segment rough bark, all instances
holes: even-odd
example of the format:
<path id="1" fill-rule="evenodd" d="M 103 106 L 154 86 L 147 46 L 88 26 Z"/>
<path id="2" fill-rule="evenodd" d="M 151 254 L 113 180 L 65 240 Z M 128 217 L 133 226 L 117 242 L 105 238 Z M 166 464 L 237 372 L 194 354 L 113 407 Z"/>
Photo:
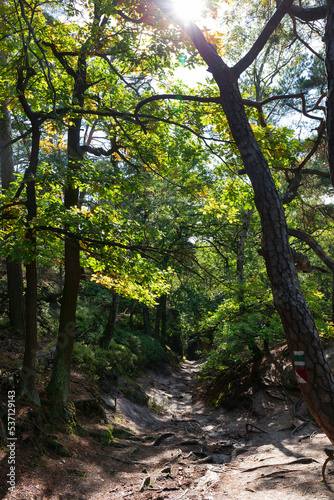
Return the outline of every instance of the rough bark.
<path id="1" fill-rule="evenodd" d="M 325 38 L 326 55 L 325 59 L 328 91 L 327 98 L 327 122 L 326 120 L 327 130 L 328 157 L 330 176 L 332 185 L 334 186 L 334 0 L 327 0 L 327 15 L 325 33 L 324 40 Z"/>
<path id="2" fill-rule="evenodd" d="M 265 262 L 273 293 L 275 306 L 281 318 L 299 386 L 306 402 L 313 416 L 332 442 L 334 442 L 334 378 L 323 352 L 318 333 L 308 306 L 301 292 L 289 244 L 287 227 L 281 199 L 277 191 L 266 160 L 257 143 L 247 118 L 237 82 L 239 75 L 254 60 L 277 25 L 277 21 L 284 16 L 284 12 L 291 6 L 292 2 L 283 0 L 278 7 L 274 23 L 268 23 L 250 51 L 234 68 L 229 68 L 219 56 L 215 47 L 208 43 L 199 28 L 192 23 L 186 25 L 174 18 L 188 35 L 202 57 L 208 65 L 208 69 L 212 74 L 219 88 L 222 107 L 228 121 L 231 133 L 241 156 L 246 172 L 252 183 L 256 207 L 260 215 L 262 228 L 262 243 Z M 173 18 L 173 12 L 169 1 L 155 0 L 155 4 Z"/>
<path id="3" fill-rule="evenodd" d="M 9 255 L 6 259 L 7 273 L 7 283 L 9 302 L 9 315 L 11 327 L 16 331 L 21 333 L 25 333 L 25 309 L 23 287 L 22 267 L 21 262 L 12 260 Z M 12 140 L 11 120 L 6 101 L 0 105 L 0 157 L 1 175 L 2 193 L 8 190 L 10 185 L 14 180 L 14 163 L 12 146 L 7 144 Z"/>
<path id="4" fill-rule="evenodd" d="M 260 215 L 262 228 L 262 244 L 268 274 L 272 288 L 275 306 L 280 316 L 285 332 L 291 356 L 293 360 L 301 353 L 304 371 L 299 370 L 299 365 L 295 365 L 295 371 L 301 373 L 298 378 L 300 388 L 312 414 L 329 438 L 334 442 L 334 382 L 333 375 L 324 356 L 318 334 L 309 308 L 301 292 L 296 271 L 290 249 L 286 224 L 282 202 L 276 189 L 267 163 L 258 146 L 248 122 L 241 100 L 239 90 L 230 70 L 222 71 L 221 67 L 213 67 L 213 73 L 221 91 L 222 105 L 254 191 L 255 204 Z"/>
<path id="5" fill-rule="evenodd" d="M 70 377 L 70 372 L 76 326 L 76 311 L 81 272 L 80 259 L 80 248 L 77 240 L 66 237 L 65 241 L 64 266 L 64 282 L 59 322 L 59 328 L 53 369 L 50 383 L 48 387 L 48 392 L 54 403 L 62 405 L 67 405 Z M 76 127 L 70 127 L 68 134 L 69 162 L 69 168 L 72 169 L 77 164 L 74 160 L 74 152 L 79 143 L 80 125 L 80 120 L 77 120 Z M 67 209 L 77 206 L 78 202 L 78 189 L 70 182 L 65 189 L 65 200 L 64 204 Z"/>
<path id="6" fill-rule="evenodd" d="M 110 342 L 114 335 L 118 312 L 119 306 L 119 302 L 120 296 L 113 290 L 113 299 L 110 308 L 108 320 L 102 336 L 100 340 L 100 346 L 104 349 L 108 349 Z"/>
<path id="7" fill-rule="evenodd" d="M 31 116 L 32 130 L 32 146 L 29 166 L 25 176 L 28 178 L 26 191 L 27 195 L 26 207 L 27 205 L 27 220 L 28 228 L 26 236 L 31 245 L 32 253 L 30 259 L 26 264 L 26 329 L 25 348 L 22 371 L 21 386 L 22 395 L 26 396 L 36 404 L 40 403 L 38 394 L 35 385 L 37 347 L 38 343 L 37 314 L 37 272 L 36 249 L 36 239 L 35 230 L 28 225 L 37 217 L 37 210 L 35 186 L 35 181 L 34 177 L 37 171 L 39 151 L 40 132 L 36 117 Z"/>
<path id="8" fill-rule="evenodd" d="M 78 241 L 68 236 L 65 239 L 65 264 L 64 283 L 59 322 L 59 329 L 52 375 L 48 388 L 48 393 L 52 401 L 54 409 L 60 416 L 67 417 L 67 405 L 69 389 L 71 365 L 76 327 L 76 311 L 81 273 L 80 258 L 80 247 Z M 65 188 L 64 201 L 65 208 L 69 210 L 79 205 L 79 191 L 71 175 L 81 168 L 81 163 L 83 156 L 83 152 L 80 147 L 80 136 L 81 118 L 74 118 L 68 132 L 68 175 Z M 84 103 L 84 93 L 87 88 L 86 77 L 86 50 L 83 46 L 82 54 L 79 58 L 75 78 L 73 94 L 73 103 L 82 107 Z"/>
<path id="9" fill-rule="evenodd" d="M 304 8 L 300 6 L 302 5 L 296 5 L 294 4 L 289 8 L 288 13 L 292 16 L 294 16 L 303 21 L 308 22 L 326 18 L 326 7 L 325 5 L 317 7 L 309 8 Z"/>

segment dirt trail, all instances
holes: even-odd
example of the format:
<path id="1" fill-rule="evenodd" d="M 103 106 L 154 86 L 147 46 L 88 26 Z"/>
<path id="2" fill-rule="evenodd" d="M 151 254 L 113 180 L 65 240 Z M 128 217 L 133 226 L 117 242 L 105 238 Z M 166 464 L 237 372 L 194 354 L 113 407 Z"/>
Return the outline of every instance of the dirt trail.
<path id="1" fill-rule="evenodd" d="M 181 370 L 172 372 L 165 376 L 152 373 L 140 380 L 143 386 L 157 406 L 164 409 L 163 415 L 135 420 L 130 410 L 130 421 L 126 424 L 141 432 L 173 434 L 162 441 L 156 454 L 142 454 L 145 461 L 149 458 L 151 486 L 141 493 L 132 489 L 132 498 L 206 499 L 246 499 L 252 498 L 269 500 L 280 495 L 282 499 L 333 499 L 334 495 L 329 473 L 327 486 L 322 482 L 321 468 L 326 456 L 323 449 L 329 445 L 328 438 L 313 424 L 293 417 L 292 405 L 267 394 L 257 395 L 261 400 L 257 405 L 257 418 L 249 411 L 209 410 L 197 397 L 195 375 L 199 372 L 200 363 L 187 361 L 181 365 Z M 166 464 L 171 465 L 171 475 L 165 474 L 164 480 L 159 469 Z M 121 398 L 120 406 L 123 416 L 127 414 L 128 406 Z M 170 490 L 172 484 L 176 489 Z M 328 472 L 332 469 L 329 463 Z M 153 490 L 160 490 L 159 494 Z"/>
<path id="2" fill-rule="evenodd" d="M 105 446 L 86 437 L 60 435 L 60 439 L 71 451 L 71 457 L 61 457 L 49 453 L 42 457 L 32 471 L 23 460 L 23 448 L 18 448 L 18 454 L 22 451 L 22 464 L 18 456 L 18 481 L 15 493 L 1 496 L 7 500 L 75 499 L 80 500 L 123 499 L 188 500 L 245 499 L 253 498 L 257 500 L 284 499 L 334 499 L 334 485 L 329 473 L 327 486 L 322 482 L 321 468 L 326 456 L 323 449 L 330 444 L 325 435 L 311 423 L 298 420 L 291 415 L 292 404 L 267 393 L 258 396 L 256 416 L 250 411 L 238 409 L 231 411 L 209 409 L 197 399 L 198 386 L 195 376 L 199 369 L 199 362 L 185 361 L 179 370 L 171 369 L 163 374 L 149 373 L 138 381 L 150 397 L 151 409 L 131 402 L 121 393 L 104 395 L 104 399 L 110 405 L 107 415 L 109 423 L 119 425 L 132 430 L 136 435 L 114 440 L 113 446 Z M 328 465 L 328 472 L 334 469 L 334 463 Z M 116 412 L 112 407 L 114 402 L 116 396 Z M 104 424 L 98 423 L 101 429 L 105 428 Z"/>

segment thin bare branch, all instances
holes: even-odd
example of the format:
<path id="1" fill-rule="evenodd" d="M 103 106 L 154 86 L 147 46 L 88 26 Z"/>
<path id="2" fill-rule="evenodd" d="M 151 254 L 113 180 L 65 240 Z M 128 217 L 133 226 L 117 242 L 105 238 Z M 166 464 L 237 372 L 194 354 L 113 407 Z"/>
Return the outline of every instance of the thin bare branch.
<path id="1" fill-rule="evenodd" d="M 270 37 L 275 30 L 279 25 L 281 21 L 285 15 L 289 10 L 294 0 L 283 0 L 277 5 L 277 9 L 265 26 L 263 30 L 251 48 L 248 52 L 233 68 L 235 74 L 239 76 L 253 63 L 256 58 L 268 41 Z"/>
<path id="2" fill-rule="evenodd" d="M 306 41 L 301 38 L 297 32 L 297 25 L 295 17 L 291 16 L 291 17 L 293 24 L 293 32 L 296 38 L 297 39 L 311 52 L 318 58 L 323 62 L 324 62 L 324 58 L 309 45 Z"/>

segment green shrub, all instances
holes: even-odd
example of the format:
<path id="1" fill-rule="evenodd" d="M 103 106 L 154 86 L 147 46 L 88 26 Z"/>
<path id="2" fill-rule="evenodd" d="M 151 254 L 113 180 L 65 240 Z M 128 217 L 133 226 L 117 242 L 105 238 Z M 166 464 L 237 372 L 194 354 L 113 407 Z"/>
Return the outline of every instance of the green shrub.
<path id="1" fill-rule="evenodd" d="M 105 372 L 110 370 L 122 375 L 131 375 L 136 371 L 155 364 L 164 357 L 164 350 L 157 340 L 146 335 L 137 335 L 128 331 L 118 329 L 107 350 L 103 349 L 95 344 L 89 344 L 84 341 L 77 341 L 74 347 L 73 361 L 76 366 L 93 377 L 99 377 Z"/>
<path id="2" fill-rule="evenodd" d="M 136 358 L 129 349 L 112 341 L 108 350 L 104 350 L 96 345 L 89 345 L 82 342 L 77 342 L 74 348 L 73 359 L 74 364 L 80 368 L 83 371 L 94 377 L 98 377 L 103 373 L 109 370 L 114 370 L 121 374 L 126 374 L 134 371 Z"/>
<path id="3" fill-rule="evenodd" d="M 149 365 L 153 365 L 164 358 L 164 350 L 160 343 L 155 339 L 147 335 L 139 335 L 138 338 L 141 343 L 143 354 L 146 360 L 145 364 Z"/>

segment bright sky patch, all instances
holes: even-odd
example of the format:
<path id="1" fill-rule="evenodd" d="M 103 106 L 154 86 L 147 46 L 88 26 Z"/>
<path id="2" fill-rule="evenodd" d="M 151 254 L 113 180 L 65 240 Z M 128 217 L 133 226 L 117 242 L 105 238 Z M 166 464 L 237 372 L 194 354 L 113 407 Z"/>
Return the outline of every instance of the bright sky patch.
<path id="1" fill-rule="evenodd" d="M 204 0 L 173 0 L 175 7 L 175 11 L 178 16 L 181 17 L 183 21 L 190 21 L 195 20 L 199 18 L 204 8 Z"/>

